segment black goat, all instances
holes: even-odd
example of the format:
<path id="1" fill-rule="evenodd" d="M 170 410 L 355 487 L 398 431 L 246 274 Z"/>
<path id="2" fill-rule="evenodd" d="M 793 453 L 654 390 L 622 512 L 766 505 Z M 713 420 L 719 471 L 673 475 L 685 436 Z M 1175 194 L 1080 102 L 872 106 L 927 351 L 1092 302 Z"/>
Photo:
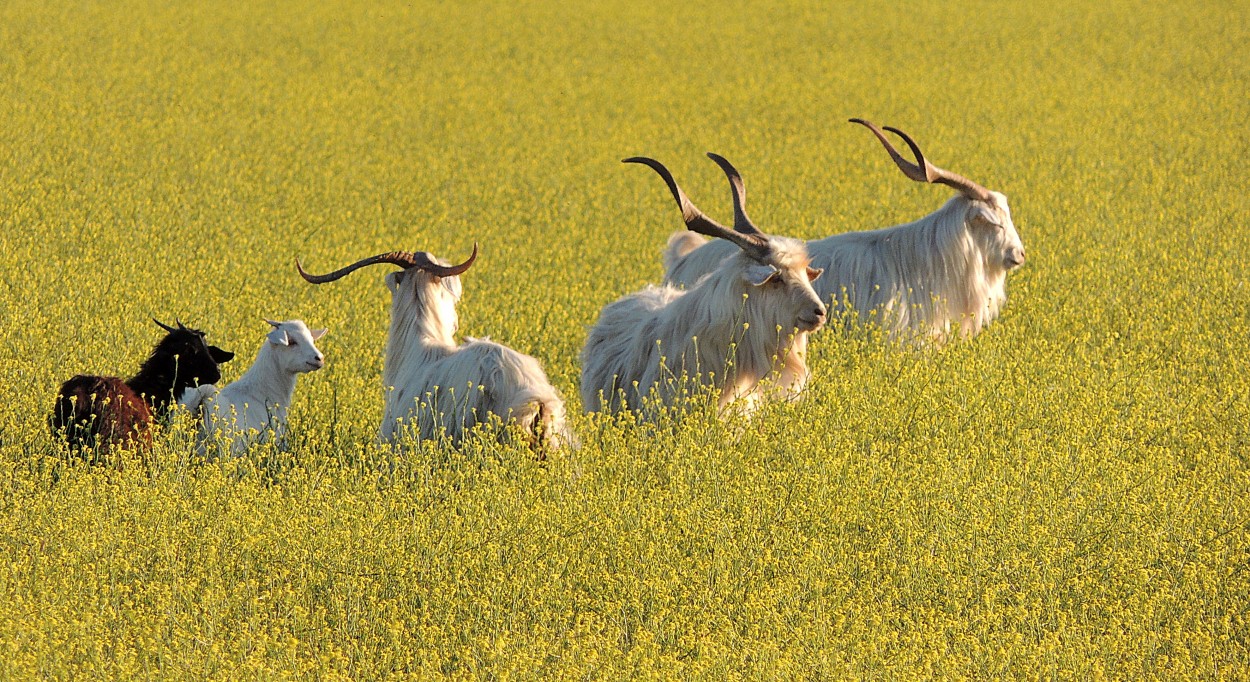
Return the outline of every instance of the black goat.
<path id="1" fill-rule="evenodd" d="M 49 423 L 54 433 L 63 435 L 73 448 L 91 447 L 97 458 L 106 456 L 112 446 L 137 441 L 146 446 L 151 444 L 150 428 L 154 415 L 162 414 L 187 388 L 220 381 L 219 364 L 229 361 L 235 354 L 207 344 L 204 332 L 186 327 L 179 321 L 177 328 L 152 320 L 168 333 L 155 347 L 136 375 L 128 380 L 92 375 L 77 375 L 62 384 Z"/>

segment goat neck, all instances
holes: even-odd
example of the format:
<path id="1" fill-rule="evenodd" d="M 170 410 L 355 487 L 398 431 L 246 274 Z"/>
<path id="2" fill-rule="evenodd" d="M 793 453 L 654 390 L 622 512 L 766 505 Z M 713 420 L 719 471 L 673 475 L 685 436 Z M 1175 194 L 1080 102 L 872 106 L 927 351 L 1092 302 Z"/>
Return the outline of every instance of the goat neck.
<path id="1" fill-rule="evenodd" d="M 411 368 L 452 355 L 457 347 L 454 335 L 458 325 L 458 318 L 455 307 L 459 283 L 458 277 L 439 278 L 428 273 L 414 269 L 388 274 L 387 281 L 393 297 L 384 374 L 385 385 L 392 386 L 403 379 L 397 375 L 406 368 Z"/>
<path id="2" fill-rule="evenodd" d="M 233 390 L 262 402 L 267 406 L 277 405 L 284 409 L 290 405 L 293 397 L 298 375 L 282 368 L 277 350 L 271 343 L 263 342 L 254 362 L 242 376 L 230 385 Z"/>

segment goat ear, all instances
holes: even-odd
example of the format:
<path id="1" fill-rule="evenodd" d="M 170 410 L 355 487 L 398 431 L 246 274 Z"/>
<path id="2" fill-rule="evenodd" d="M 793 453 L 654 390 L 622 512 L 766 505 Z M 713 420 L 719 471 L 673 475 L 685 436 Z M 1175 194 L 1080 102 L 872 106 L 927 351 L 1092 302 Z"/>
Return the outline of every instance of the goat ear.
<path id="1" fill-rule="evenodd" d="M 806 269 L 809 282 L 815 282 L 823 273 L 825 269 L 808 267 Z"/>
<path id="2" fill-rule="evenodd" d="M 321 328 L 323 329 L 310 330 L 310 335 L 314 341 L 318 340 L 324 336 L 328 332 L 328 328 Z"/>
<path id="3" fill-rule="evenodd" d="M 226 351 L 216 346 L 210 344 L 209 349 L 210 355 L 216 364 L 221 364 L 229 361 L 236 356 L 233 352 Z"/>
<path id="4" fill-rule="evenodd" d="M 272 330 L 267 336 L 268 342 L 275 345 L 282 346 L 287 346 L 290 342 L 286 331 L 280 328 Z"/>
<path id="5" fill-rule="evenodd" d="M 979 226 L 996 228 L 1001 226 L 1001 222 L 998 216 L 987 206 L 979 202 L 971 206 L 968 212 L 968 222 Z"/>
<path id="6" fill-rule="evenodd" d="M 744 275 L 746 280 L 751 284 L 755 286 L 761 286 L 779 277 L 779 271 L 771 265 L 759 264 L 753 264 L 746 268 Z"/>

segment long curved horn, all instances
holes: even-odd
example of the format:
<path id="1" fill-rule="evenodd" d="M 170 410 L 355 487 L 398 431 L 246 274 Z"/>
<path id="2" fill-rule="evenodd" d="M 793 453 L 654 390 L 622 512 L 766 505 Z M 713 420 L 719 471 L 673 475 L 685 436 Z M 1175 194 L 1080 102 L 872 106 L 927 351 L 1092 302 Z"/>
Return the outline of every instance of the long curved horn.
<path id="1" fill-rule="evenodd" d="M 164 330 L 171 333 L 177 330 L 175 328 L 165 324 L 153 317 L 152 319 L 154 323 L 155 323 Z"/>
<path id="2" fill-rule="evenodd" d="M 746 234 L 765 235 L 762 231 L 757 228 L 747 215 L 745 211 L 745 184 L 736 168 L 726 158 L 711 152 L 707 152 L 707 156 L 720 166 L 728 178 L 731 186 L 735 220 L 734 229 L 740 233 Z"/>
<path id="3" fill-rule="evenodd" d="M 363 259 L 333 272 L 322 275 L 310 274 L 303 269 L 300 260 L 296 261 L 297 269 L 302 277 L 310 283 L 317 284 L 335 281 L 363 267 L 378 264 L 393 264 L 406 269 L 415 267 L 440 277 L 448 277 L 462 274 L 473 264 L 478 254 L 478 247 L 475 241 L 472 253 L 466 261 L 458 265 L 450 266 L 442 266 L 431 260 L 428 255 L 422 252 L 417 253 L 400 251 L 389 252 Z"/>
<path id="4" fill-rule="evenodd" d="M 623 163 L 637 163 L 649 166 L 664 179 L 680 208 L 688 230 L 711 237 L 725 239 L 740 247 L 748 256 L 761 262 L 766 258 L 769 248 L 766 238 L 757 230 L 751 233 L 736 232 L 718 223 L 707 216 L 693 204 L 679 187 L 666 167 L 658 161 L 647 157 L 631 157 L 623 160 Z M 735 187 L 735 214 L 741 213 L 740 199 Z"/>
<path id="5" fill-rule="evenodd" d="M 897 128 L 886 126 L 885 130 L 895 133 L 905 142 L 915 156 L 918 163 L 912 163 L 903 158 L 885 136 L 881 129 L 871 122 L 853 117 L 849 122 L 861 124 L 870 129 L 883 145 L 891 157 L 906 176 L 914 181 L 944 184 L 958 190 L 967 198 L 982 201 L 989 201 L 991 197 L 989 190 L 977 183 L 961 175 L 934 166 L 926 159 L 916 143 L 905 133 Z"/>
<path id="6" fill-rule="evenodd" d="M 478 255 L 478 246 L 475 241 L 471 254 L 467 260 L 458 265 L 444 266 L 433 261 L 427 253 L 421 252 L 412 254 L 412 266 L 423 270 L 439 277 L 446 277 L 457 276 L 468 270 L 474 263 Z"/>

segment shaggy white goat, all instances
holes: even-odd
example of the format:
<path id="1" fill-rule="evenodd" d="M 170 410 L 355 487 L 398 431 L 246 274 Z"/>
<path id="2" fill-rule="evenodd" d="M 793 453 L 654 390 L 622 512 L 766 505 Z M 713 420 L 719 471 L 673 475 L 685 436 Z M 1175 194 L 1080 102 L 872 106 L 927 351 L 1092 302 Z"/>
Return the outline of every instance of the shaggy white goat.
<path id="1" fill-rule="evenodd" d="M 302 320 L 292 320 L 277 322 L 265 320 L 271 327 L 251 367 L 238 379 L 219 391 L 209 384 L 188 390 L 178 402 L 193 411 L 198 408 L 202 418 L 198 448 L 200 455 L 207 455 L 212 442 L 220 444 L 224 453 L 233 456 L 241 455 L 249 445 L 285 435 L 288 410 L 292 400 L 298 375 L 318 370 L 324 366 L 324 356 L 314 343 L 326 334 L 327 329 L 310 330 Z"/>
<path id="2" fill-rule="evenodd" d="M 453 338 L 458 326 L 456 306 L 463 292 L 459 277 L 477 258 L 476 243 L 471 257 L 462 264 L 453 267 L 425 252 L 392 252 L 365 259 L 334 272 L 318 276 L 298 270 L 307 281 L 318 284 L 335 280 L 363 266 L 381 263 L 397 265 L 404 269 L 388 274 L 385 281 L 392 294 L 391 320 L 384 367 L 385 409 L 380 431 L 382 441 L 392 441 L 411 430 L 421 439 L 447 438 L 458 445 L 467 431 L 497 415 L 504 423 L 516 422 L 537 449 L 556 448 L 575 443 L 566 422 L 563 402 L 536 359 L 486 339 L 469 339 L 462 346 Z"/>
<path id="3" fill-rule="evenodd" d="M 1005 282 L 1007 272 L 1025 263 L 1025 249 L 1014 226 L 1006 197 L 961 176 L 930 165 L 912 139 L 896 128 L 884 128 L 899 135 L 915 154 L 917 165 L 904 159 L 874 124 L 860 119 L 850 119 L 871 129 L 906 176 L 916 181 L 947 184 L 961 192 L 934 213 L 911 223 L 872 231 L 845 233 L 806 243 L 814 266 L 827 270 L 816 289 L 824 301 L 832 301 L 839 311 L 854 310 L 862 323 L 874 316 L 893 339 L 913 335 L 940 342 L 949 337 L 954 325 L 962 337 L 973 337 L 997 317 L 1006 299 Z M 671 236 L 664 257 L 667 283 L 690 286 L 734 252 L 730 246 L 717 240 L 707 241 L 686 231 Z"/>
<path id="4" fill-rule="evenodd" d="M 604 307 L 581 353 L 581 395 L 586 409 L 614 412 L 624 409 L 645 412 L 645 401 L 656 398 L 667 406 L 700 387 L 719 389 L 718 406 L 722 412 L 730 405 L 748 412 L 761 396 L 761 381 L 771 376 L 783 397 L 796 397 L 809 376 L 805 360 L 807 335 L 823 326 L 827 311 L 811 284 L 822 272 L 809 266 L 808 254 L 801 241 L 766 235 L 752 224 L 744 210 L 745 192 L 741 177 L 727 160 L 709 153 L 729 178 L 733 195 L 735 231 L 720 225 L 695 208 L 661 162 L 638 156 L 624 162 L 646 164 L 662 176 L 680 207 L 688 230 L 723 239 L 737 251 L 688 289 L 650 286 Z"/>

